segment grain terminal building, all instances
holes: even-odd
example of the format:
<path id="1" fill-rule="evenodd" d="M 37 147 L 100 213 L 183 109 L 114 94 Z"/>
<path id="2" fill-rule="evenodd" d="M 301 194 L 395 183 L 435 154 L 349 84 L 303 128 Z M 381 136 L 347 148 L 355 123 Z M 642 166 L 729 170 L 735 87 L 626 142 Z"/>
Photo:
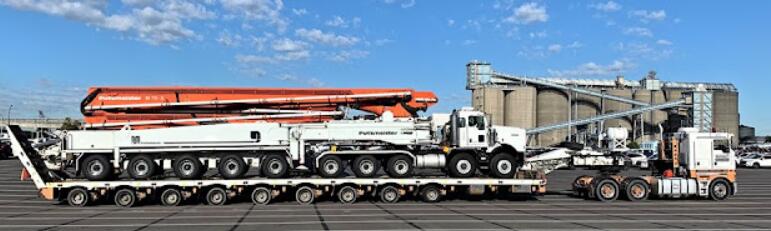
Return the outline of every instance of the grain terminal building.
<path id="1" fill-rule="evenodd" d="M 653 71 L 640 80 L 628 80 L 621 76 L 608 80 L 590 79 L 536 78 L 509 75 L 495 72 L 489 63 L 473 61 L 467 65 L 467 89 L 472 90 L 472 104 L 475 109 L 487 112 L 493 124 L 520 127 L 528 129 L 600 116 L 605 114 L 630 110 L 640 106 L 582 93 L 582 89 L 653 105 L 676 101 L 698 88 L 706 90 L 707 96 L 698 98 L 704 101 L 698 108 L 677 107 L 634 114 L 621 118 L 597 121 L 593 123 L 556 129 L 529 136 L 529 144 L 535 146 L 549 146 L 568 141 L 585 143 L 606 127 L 626 127 L 630 132 L 630 138 L 638 143 L 655 140 L 659 137 L 662 131 L 667 132 L 683 126 L 693 126 L 708 130 L 735 134 L 733 144 L 738 144 L 739 120 L 738 103 L 738 92 L 734 84 L 720 83 L 675 82 L 659 80 Z M 564 90 L 569 87 L 575 90 Z"/>

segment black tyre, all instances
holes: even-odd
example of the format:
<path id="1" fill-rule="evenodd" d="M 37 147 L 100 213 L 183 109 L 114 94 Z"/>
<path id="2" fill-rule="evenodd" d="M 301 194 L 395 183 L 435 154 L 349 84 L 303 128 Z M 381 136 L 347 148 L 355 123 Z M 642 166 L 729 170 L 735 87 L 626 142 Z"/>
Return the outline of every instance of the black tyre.
<path id="1" fill-rule="evenodd" d="M 315 199 L 315 194 L 314 189 L 308 186 L 303 186 L 296 190 L 296 200 L 299 204 L 304 205 L 308 205 L 313 203 Z"/>
<path id="2" fill-rule="evenodd" d="M 162 192 L 160 200 L 162 205 L 165 206 L 177 206 L 181 204 L 184 199 L 180 191 L 177 189 L 172 188 L 168 188 Z"/>
<path id="3" fill-rule="evenodd" d="M 181 179 L 199 179 L 203 175 L 205 171 L 204 172 L 203 166 L 200 160 L 194 155 L 188 154 L 184 154 L 175 159 L 173 168 L 175 175 Z"/>
<path id="4" fill-rule="evenodd" d="M 388 159 L 386 166 L 386 170 L 389 176 L 396 178 L 406 178 L 412 176 L 414 169 L 413 162 L 411 158 L 405 155 L 395 155 Z"/>
<path id="5" fill-rule="evenodd" d="M 253 190 L 253 191 L 251 195 L 252 202 L 256 205 L 266 205 L 270 203 L 272 199 L 272 195 L 271 190 L 265 187 L 258 187 Z"/>
<path id="6" fill-rule="evenodd" d="M 83 207 L 87 205 L 91 202 L 92 199 L 89 192 L 87 190 L 80 188 L 75 188 L 71 190 L 70 190 L 67 197 L 68 204 L 74 207 Z"/>
<path id="7" fill-rule="evenodd" d="M 725 200 L 726 199 L 730 196 L 731 188 L 730 184 L 726 180 L 722 179 L 715 179 L 711 184 L 709 190 L 710 188 L 710 191 L 709 195 L 710 199 L 717 201 Z"/>
<path id="8" fill-rule="evenodd" d="M 518 168 L 517 164 L 513 155 L 508 153 L 499 153 L 494 155 L 490 161 L 489 168 L 492 176 L 498 178 L 513 178 Z"/>
<path id="9" fill-rule="evenodd" d="M 214 187 L 209 190 L 206 194 L 205 202 L 209 205 L 213 205 L 218 206 L 223 205 L 227 203 L 227 194 L 225 190 L 219 187 Z"/>
<path id="10" fill-rule="evenodd" d="M 753 166 L 753 168 L 758 169 L 761 167 L 759 163 L 754 163 Z"/>
<path id="11" fill-rule="evenodd" d="M 641 179 L 631 179 L 624 184 L 625 198 L 630 201 L 641 201 L 645 200 L 649 197 L 650 191 L 650 187 L 647 182 Z"/>
<path id="12" fill-rule="evenodd" d="M 121 189 L 116 192 L 114 196 L 114 201 L 117 206 L 122 207 L 130 207 L 134 206 L 137 200 L 137 197 L 135 191 L 131 189 Z"/>
<path id="13" fill-rule="evenodd" d="M 329 178 L 336 178 L 341 176 L 345 169 L 345 165 L 340 157 L 335 155 L 326 155 L 320 159 L 318 168 L 317 169 L 319 173 L 322 177 Z"/>
<path id="14" fill-rule="evenodd" d="M 374 156 L 370 155 L 364 155 L 357 157 L 354 161 L 352 166 L 352 170 L 357 177 L 366 178 L 370 178 L 376 176 L 378 172 L 380 167 L 380 163 Z"/>
<path id="15" fill-rule="evenodd" d="M 382 188 L 378 194 L 379 194 L 380 198 L 381 201 L 385 203 L 396 203 L 400 200 L 401 196 L 401 195 L 398 188 L 389 185 Z"/>
<path id="16" fill-rule="evenodd" d="M 471 154 L 467 153 L 458 153 L 453 156 L 448 163 L 447 167 L 451 177 L 466 178 L 473 177 L 478 169 L 477 161 L 475 159 Z"/>
<path id="17" fill-rule="evenodd" d="M 129 162 L 128 169 L 128 173 L 130 177 L 134 179 L 145 180 L 150 178 L 155 175 L 157 169 L 158 169 L 157 165 L 154 161 L 149 155 L 144 154 L 140 154 L 131 158 Z"/>
<path id="18" fill-rule="evenodd" d="M 107 157 L 103 155 L 88 155 L 82 162 L 82 168 L 81 170 L 86 179 L 94 181 L 108 180 L 112 175 L 114 170 L 112 165 Z"/>
<path id="19" fill-rule="evenodd" d="M 218 166 L 218 171 L 221 176 L 226 179 L 232 179 L 241 178 L 248 171 L 248 167 L 242 157 L 235 155 L 227 155 L 220 159 Z"/>
<path id="20" fill-rule="evenodd" d="M 436 203 L 440 201 L 441 201 L 441 193 L 440 188 L 434 185 L 427 185 L 429 186 L 424 186 L 420 191 L 419 195 L 421 199 L 425 202 L 430 203 Z"/>
<path id="21" fill-rule="evenodd" d="M 275 154 L 267 156 L 262 164 L 262 168 L 263 175 L 269 178 L 281 178 L 286 177 L 289 168 L 288 164 L 286 160 L 283 156 Z"/>
<path id="22" fill-rule="evenodd" d="M 358 195 L 357 191 L 354 187 L 350 186 L 344 186 L 339 190 L 337 195 L 340 202 L 346 204 L 351 204 L 355 203 L 358 197 Z"/>
<path id="23" fill-rule="evenodd" d="M 598 179 L 598 180 L 593 186 L 594 197 L 599 201 L 607 202 L 611 202 L 616 200 L 619 196 L 619 187 L 618 183 L 614 180 L 609 178 Z"/>

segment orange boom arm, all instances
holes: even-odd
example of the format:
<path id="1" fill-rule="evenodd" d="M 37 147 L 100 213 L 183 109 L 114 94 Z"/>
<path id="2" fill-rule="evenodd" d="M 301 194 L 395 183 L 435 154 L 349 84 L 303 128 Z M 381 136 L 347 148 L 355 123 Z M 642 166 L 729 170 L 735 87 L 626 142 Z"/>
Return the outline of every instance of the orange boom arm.
<path id="1" fill-rule="evenodd" d="M 409 89 L 364 89 L 330 88 L 326 89 L 256 88 L 168 87 L 91 87 L 81 106 L 87 128 L 118 129 L 129 124 L 135 129 L 176 126 L 184 126 L 226 122 L 231 123 L 262 121 L 270 121 L 291 123 L 328 121 L 343 116 L 341 108 L 346 107 L 368 112 L 379 116 L 389 110 L 396 117 L 415 117 L 419 111 L 424 111 L 438 102 L 437 97 L 431 92 L 420 92 Z"/>

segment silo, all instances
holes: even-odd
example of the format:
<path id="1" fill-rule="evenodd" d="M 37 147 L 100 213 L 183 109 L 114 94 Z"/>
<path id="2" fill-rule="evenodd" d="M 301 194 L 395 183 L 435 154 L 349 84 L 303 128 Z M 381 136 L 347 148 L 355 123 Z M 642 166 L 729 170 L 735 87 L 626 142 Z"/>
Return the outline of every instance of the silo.
<path id="1" fill-rule="evenodd" d="M 668 111 L 672 109 L 665 109 L 663 110 L 659 110 L 653 111 L 648 119 L 653 128 L 647 131 L 651 131 L 654 139 L 656 139 L 659 132 L 661 133 L 659 125 L 665 123 L 666 119 L 667 121 Z M 651 96 L 651 104 L 661 104 L 667 102 L 663 91 L 652 91 Z"/>
<path id="2" fill-rule="evenodd" d="M 536 87 L 524 86 L 522 87 L 518 87 L 508 88 L 504 90 L 504 125 L 507 126 L 517 127 L 526 129 L 535 127 L 536 123 L 536 104 L 537 92 Z"/>
<path id="3" fill-rule="evenodd" d="M 632 109 L 632 105 L 629 104 L 611 100 L 604 100 L 604 108 L 606 114 L 617 112 L 626 111 Z M 621 127 L 625 128 L 629 131 L 632 131 L 631 117 L 623 117 L 623 118 L 607 120 L 605 123 L 605 128 L 614 127 Z M 607 94 L 632 99 L 632 91 L 628 89 L 611 89 L 606 91 Z"/>
<path id="4" fill-rule="evenodd" d="M 501 88 L 489 87 L 483 87 L 481 88 L 477 88 L 472 90 L 472 105 L 476 111 L 477 110 L 485 112 L 489 117 L 493 125 L 503 125 L 504 111 L 504 97 L 503 92 Z"/>
<path id="5" fill-rule="evenodd" d="M 537 118 L 536 122 L 539 127 L 567 121 L 568 119 L 568 106 L 569 106 L 566 94 L 562 90 L 548 89 L 540 89 L 537 93 L 537 100 L 536 111 Z M 550 146 L 563 142 L 567 136 L 567 129 L 560 129 L 539 134 L 537 139 L 540 146 Z"/>
<path id="6" fill-rule="evenodd" d="M 738 134 L 739 130 L 738 95 L 738 92 L 720 91 L 715 91 L 713 94 L 713 129 L 719 132 L 726 132 L 734 134 L 733 141 L 734 145 L 738 144 L 739 140 Z"/>
<path id="7" fill-rule="evenodd" d="M 667 115 L 666 109 L 664 110 L 659 110 L 643 113 L 644 117 L 644 126 L 645 135 L 637 141 L 645 141 L 656 140 L 660 131 L 659 125 L 665 122 Z M 636 90 L 634 94 L 634 100 L 647 103 L 653 105 L 665 103 L 665 97 L 663 91 L 653 90 Z"/>
<path id="8" fill-rule="evenodd" d="M 652 126 L 650 122 L 653 112 L 646 112 L 641 114 L 643 116 L 644 126 L 644 132 L 643 137 L 637 137 L 636 142 L 641 143 L 642 141 L 646 141 L 652 138 L 649 136 Z M 643 102 L 651 105 L 651 90 L 647 90 L 639 89 L 634 91 L 633 95 L 633 99 L 637 101 Z M 640 119 L 638 115 L 632 118 L 637 119 L 633 123 L 638 125 L 633 127 L 639 131 L 639 123 Z M 638 105 L 633 107 L 639 107 Z"/>

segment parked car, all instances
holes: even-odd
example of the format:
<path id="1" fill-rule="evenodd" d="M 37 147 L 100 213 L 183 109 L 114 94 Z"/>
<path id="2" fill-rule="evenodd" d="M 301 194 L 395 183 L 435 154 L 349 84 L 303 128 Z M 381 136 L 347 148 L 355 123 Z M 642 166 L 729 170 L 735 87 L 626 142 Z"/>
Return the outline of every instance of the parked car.
<path id="1" fill-rule="evenodd" d="M 736 159 L 736 164 L 739 166 L 741 166 L 741 160 L 742 160 L 751 156 L 751 155 L 755 155 L 759 153 L 755 152 L 742 152 L 744 153 L 737 154 Z"/>
<path id="2" fill-rule="evenodd" d="M 744 158 L 740 161 L 740 166 L 745 167 L 761 168 L 762 167 L 771 167 L 771 154 L 754 154 Z"/>
<path id="3" fill-rule="evenodd" d="M 636 152 L 628 152 L 625 154 L 626 158 L 630 160 L 632 165 L 635 166 L 645 169 L 646 168 L 648 168 L 648 159 L 644 154 Z"/>

